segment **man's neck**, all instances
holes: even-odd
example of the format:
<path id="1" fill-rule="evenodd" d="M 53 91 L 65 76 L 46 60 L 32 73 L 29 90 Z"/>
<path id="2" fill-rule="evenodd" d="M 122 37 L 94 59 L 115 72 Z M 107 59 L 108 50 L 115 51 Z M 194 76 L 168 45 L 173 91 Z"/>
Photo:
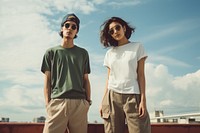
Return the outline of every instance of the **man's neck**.
<path id="1" fill-rule="evenodd" d="M 74 47 L 73 39 L 69 39 L 63 38 L 61 44 L 62 47 L 66 48 L 70 48 Z"/>

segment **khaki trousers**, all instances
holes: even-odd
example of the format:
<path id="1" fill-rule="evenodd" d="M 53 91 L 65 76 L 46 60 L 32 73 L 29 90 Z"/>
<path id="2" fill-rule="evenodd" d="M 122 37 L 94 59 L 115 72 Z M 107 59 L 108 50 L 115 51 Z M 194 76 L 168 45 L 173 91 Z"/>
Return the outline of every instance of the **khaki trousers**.
<path id="1" fill-rule="evenodd" d="M 105 133 L 124 133 L 126 124 L 127 124 L 129 133 L 151 133 L 150 119 L 147 110 L 145 117 L 141 118 L 139 118 L 139 111 L 140 95 L 138 94 L 122 94 L 114 92 L 110 90 L 109 90 L 105 97 L 104 98 L 102 104 L 102 109 L 104 121 L 104 125 Z"/>
<path id="2" fill-rule="evenodd" d="M 68 130 L 68 133 L 87 133 L 87 129 L 88 125 L 87 120 L 87 115 L 89 107 L 89 103 L 86 100 L 82 99 L 52 99 L 48 105 L 47 106 L 47 118 L 45 122 L 45 127 L 44 125 L 43 133 L 65 133 L 66 130 Z"/>

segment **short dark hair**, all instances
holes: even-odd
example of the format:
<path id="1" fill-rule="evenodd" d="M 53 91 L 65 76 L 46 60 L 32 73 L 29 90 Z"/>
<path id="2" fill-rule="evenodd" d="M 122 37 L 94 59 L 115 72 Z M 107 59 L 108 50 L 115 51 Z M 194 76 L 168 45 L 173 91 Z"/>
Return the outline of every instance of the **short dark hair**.
<path id="1" fill-rule="evenodd" d="M 100 28 L 101 28 L 100 35 L 100 42 L 105 46 L 103 47 L 118 46 L 118 41 L 117 41 L 114 39 L 113 38 L 108 32 L 109 32 L 109 26 L 112 22 L 116 22 L 126 27 L 126 30 L 125 35 L 128 40 L 131 36 L 134 31 L 135 33 L 135 27 L 131 27 L 129 24 L 129 23 L 118 17 L 111 17 L 111 18 L 107 20 L 102 24 Z"/>

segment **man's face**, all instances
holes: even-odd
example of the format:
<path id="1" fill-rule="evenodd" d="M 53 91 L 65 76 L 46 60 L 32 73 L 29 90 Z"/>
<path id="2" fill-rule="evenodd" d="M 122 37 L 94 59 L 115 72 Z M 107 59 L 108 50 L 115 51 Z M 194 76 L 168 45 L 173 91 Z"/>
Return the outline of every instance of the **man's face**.
<path id="1" fill-rule="evenodd" d="M 68 22 L 65 22 L 63 27 L 62 27 L 61 31 L 63 31 L 63 38 L 69 38 L 73 39 L 77 33 L 77 26 L 75 22 L 71 21 L 66 21 Z"/>

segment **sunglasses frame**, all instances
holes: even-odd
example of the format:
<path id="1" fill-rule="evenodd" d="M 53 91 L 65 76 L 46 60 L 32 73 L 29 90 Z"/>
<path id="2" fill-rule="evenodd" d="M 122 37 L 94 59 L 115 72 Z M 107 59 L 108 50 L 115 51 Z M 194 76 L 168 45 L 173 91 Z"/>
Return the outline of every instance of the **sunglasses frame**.
<path id="1" fill-rule="evenodd" d="M 64 25 L 67 30 L 70 26 L 72 30 L 76 30 L 77 28 L 78 27 L 74 24 L 66 23 Z"/>
<path id="2" fill-rule="evenodd" d="M 110 29 L 109 29 L 108 33 L 111 35 L 115 34 L 114 33 L 114 28 L 116 31 L 120 31 L 121 30 L 121 26 L 120 25 L 116 25 L 116 26 Z"/>

